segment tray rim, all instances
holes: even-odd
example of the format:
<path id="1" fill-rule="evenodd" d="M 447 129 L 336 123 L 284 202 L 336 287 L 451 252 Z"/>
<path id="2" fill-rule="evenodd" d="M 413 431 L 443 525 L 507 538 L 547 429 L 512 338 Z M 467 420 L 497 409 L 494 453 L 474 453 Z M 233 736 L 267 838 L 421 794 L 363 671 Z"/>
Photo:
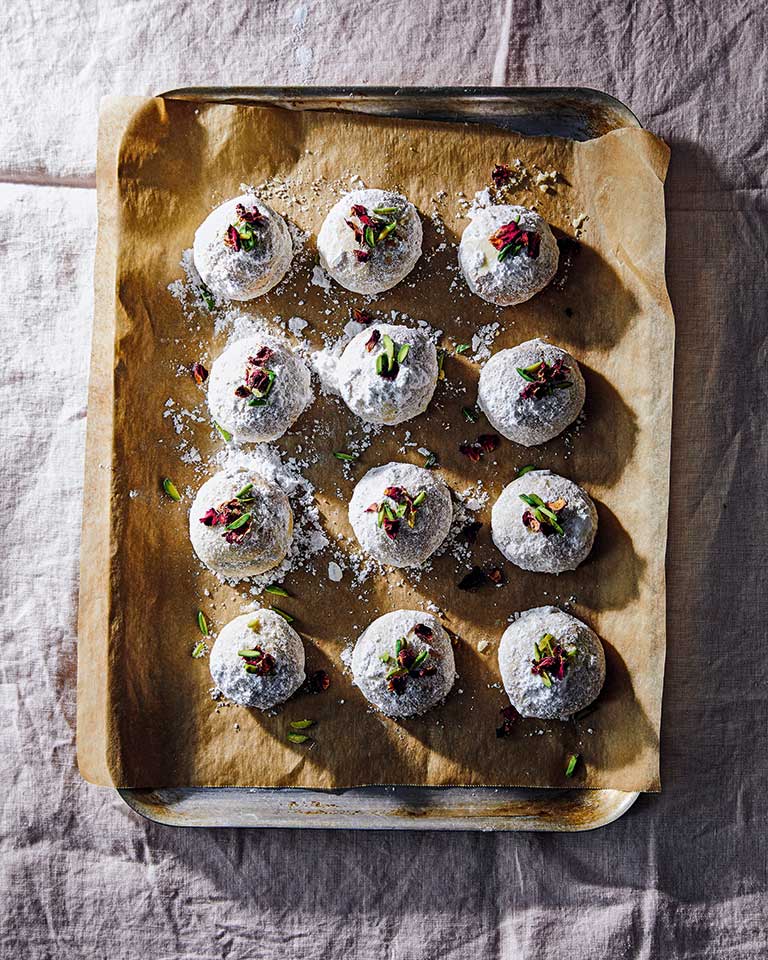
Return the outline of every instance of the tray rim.
<path id="1" fill-rule="evenodd" d="M 122 800 L 135 812 L 147 820 L 163 825 L 198 829 L 212 826 L 242 829 L 256 827 L 269 828 L 513 832 L 587 832 L 608 825 L 621 817 L 634 805 L 640 793 L 601 788 L 593 789 L 550 790 L 546 788 L 438 787 L 403 787 L 393 786 L 340 789 L 211 787 L 144 789 L 116 789 Z M 457 806 L 444 805 L 426 812 L 419 802 L 406 799 L 399 806 L 386 802 L 404 794 L 431 793 L 454 799 Z M 225 819 L 201 822 L 197 805 L 204 809 L 214 796 L 234 812 Z M 461 794 L 483 793 L 498 804 L 489 810 L 477 805 L 477 812 L 467 813 L 467 802 L 460 804 Z M 549 812 L 512 812 L 513 805 L 535 801 L 547 811 L 547 792 L 555 803 Z M 270 795 L 278 796 L 282 805 L 263 815 Z M 344 809 L 343 804 L 358 805 L 362 802 L 371 809 Z M 249 815 L 245 808 L 250 801 L 253 812 Z M 511 809 L 499 813 L 506 803 Z M 261 813 L 260 822 L 250 821 Z M 238 813 L 237 801 L 244 803 Z"/>
<path id="2" fill-rule="evenodd" d="M 196 787 L 182 788 L 116 788 L 116 792 L 127 806 L 147 820 L 168 826 L 207 827 L 278 827 L 330 829 L 446 830 L 584 832 L 608 825 L 625 814 L 640 796 L 640 791 L 621 791 L 607 788 L 556 790 L 538 788 L 456 787 L 399 787 L 395 785 L 352 788 L 347 790 L 315 790 L 301 788 Z M 403 105 L 409 96 L 423 102 L 462 100 L 512 107 L 513 97 L 530 105 L 561 96 L 612 109 L 623 120 L 615 128 L 642 126 L 635 114 L 619 99 L 591 87 L 498 86 L 349 86 L 268 86 L 182 87 L 157 95 L 162 98 L 208 102 L 275 105 L 291 109 L 356 109 L 370 103 L 395 98 Z M 588 798 L 597 797 L 611 804 L 601 815 L 583 823 L 553 820 L 529 814 L 466 814 L 430 820 L 429 814 L 390 810 L 379 814 L 376 822 L 346 822 L 355 812 L 318 815 L 318 809 L 302 810 L 302 801 L 309 805 L 329 802 L 331 798 L 399 791 L 438 791 L 446 798 L 464 791 L 535 797 L 552 793 L 553 799 L 570 801 L 571 811 L 590 806 Z M 188 801 L 225 795 L 236 797 L 279 795 L 291 804 L 291 812 L 275 818 L 275 822 L 248 823 L 232 821 L 191 822 L 173 809 Z M 466 119 L 493 124 L 499 118 L 476 114 Z M 151 804 L 150 799 L 166 796 L 167 802 Z M 337 102 L 320 105 L 325 100 Z"/>
<path id="3" fill-rule="evenodd" d="M 323 110 L 338 109 L 374 113 L 378 111 L 363 109 L 379 102 L 389 101 L 390 108 L 409 99 L 425 104 L 436 101 L 445 104 L 458 101 L 505 107 L 507 118 L 528 116 L 536 113 L 532 108 L 540 102 L 550 102 L 560 97 L 596 108 L 613 111 L 617 123 L 582 139 L 591 139 L 611 129 L 643 126 L 630 108 L 616 97 L 591 87 L 573 86 L 492 86 L 482 85 L 460 86 L 367 86 L 345 85 L 315 86 L 194 86 L 178 88 L 159 94 L 161 98 L 236 104 L 263 104 L 298 110 L 312 109 Z M 458 111 L 454 105 L 454 114 L 450 119 L 492 123 L 500 118 Z M 391 110 L 380 115 L 399 116 L 407 115 Z M 526 109 L 512 110 L 514 103 Z M 437 116 L 425 119 L 449 119 Z M 559 137 L 564 134 L 542 134 Z"/>

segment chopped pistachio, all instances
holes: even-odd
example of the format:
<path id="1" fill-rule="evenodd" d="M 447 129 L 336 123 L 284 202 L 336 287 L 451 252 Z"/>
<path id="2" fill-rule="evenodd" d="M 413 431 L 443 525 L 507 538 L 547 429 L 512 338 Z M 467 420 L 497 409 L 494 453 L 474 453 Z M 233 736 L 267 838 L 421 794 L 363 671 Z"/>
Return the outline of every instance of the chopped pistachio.
<path id="1" fill-rule="evenodd" d="M 518 470 L 516 477 L 517 478 L 521 477 L 528 473 L 537 469 L 534 465 L 525 465 Z"/>
<path id="2" fill-rule="evenodd" d="M 253 483 L 247 483 L 239 492 L 235 494 L 235 499 L 240 500 L 248 496 L 248 495 L 253 488 Z"/>
<path id="3" fill-rule="evenodd" d="M 471 349 L 471 344 L 463 343 L 456 345 L 455 350 L 455 355 L 460 355 L 467 352 Z"/>
<path id="4" fill-rule="evenodd" d="M 466 407 L 462 407 L 462 414 L 464 418 L 467 422 L 473 423 L 477 422 L 479 418 L 478 414 L 475 408 L 468 407 L 464 406 Z"/>
<path id="5" fill-rule="evenodd" d="M 170 498 L 176 502 L 181 502 L 181 496 L 173 482 L 167 476 L 163 481 L 163 488 L 165 492 Z"/>
<path id="6" fill-rule="evenodd" d="M 209 630 L 206 618 L 202 610 L 199 610 L 197 619 L 199 628 L 202 635 L 206 637 L 209 636 Z"/>
<path id="7" fill-rule="evenodd" d="M 215 300 L 212 293 L 205 283 L 201 283 L 199 287 L 200 294 L 208 310 L 211 311 L 215 308 Z"/>
<path id="8" fill-rule="evenodd" d="M 398 351 L 396 360 L 397 359 L 398 364 L 402 364 L 406 358 L 410 350 L 410 344 L 405 344 L 401 345 Z"/>
<path id="9" fill-rule="evenodd" d="M 421 665 L 429 656 L 429 651 L 426 649 L 424 649 L 419 652 L 414 660 L 412 665 L 412 669 L 417 667 Z"/>
<path id="10" fill-rule="evenodd" d="M 426 499 L 427 496 L 426 491 L 421 491 L 414 499 L 412 504 L 414 508 L 418 508 Z M 407 507 L 407 504 L 404 505 Z"/>
<path id="11" fill-rule="evenodd" d="M 269 585 L 264 588 L 264 592 L 278 596 L 289 597 L 290 595 L 285 589 L 277 585 Z"/>
<path id="12" fill-rule="evenodd" d="M 197 643 L 193 649 L 192 653 L 192 657 L 196 659 L 202 658 L 204 656 L 208 649 L 206 642 L 201 640 Z"/>
<path id="13" fill-rule="evenodd" d="M 408 671 L 405 667 L 397 666 L 392 669 L 386 674 L 386 679 L 391 679 L 398 676 L 403 676 L 407 675 Z"/>
<path id="14" fill-rule="evenodd" d="M 251 512 L 246 512 L 224 528 L 228 531 L 233 531 L 242 527 L 251 520 Z"/>
<path id="15" fill-rule="evenodd" d="M 580 758 L 580 754 L 571 754 L 568 759 L 568 760 L 565 772 L 565 777 L 572 777 L 575 771 L 577 765 Z"/>
<path id="16" fill-rule="evenodd" d="M 223 439 L 227 442 L 232 441 L 232 434 L 216 421 L 214 419 L 214 426 L 217 431 Z"/>
<path id="17" fill-rule="evenodd" d="M 396 220 L 393 220 L 384 227 L 379 234 L 378 238 L 378 242 L 380 242 L 388 237 L 392 233 L 393 233 L 397 226 L 398 225 Z"/>
<path id="18" fill-rule="evenodd" d="M 290 724 L 291 728 L 296 729 L 306 729 L 314 725 L 315 721 L 311 719 L 304 719 L 300 720 L 291 721 Z"/>
<path id="19" fill-rule="evenodd" d="M 337 459 L 347 462 L 353 462 L 358 459 L 358 455 L 345 452 L 341 451 L 334 451 L 333 456 Z"/>

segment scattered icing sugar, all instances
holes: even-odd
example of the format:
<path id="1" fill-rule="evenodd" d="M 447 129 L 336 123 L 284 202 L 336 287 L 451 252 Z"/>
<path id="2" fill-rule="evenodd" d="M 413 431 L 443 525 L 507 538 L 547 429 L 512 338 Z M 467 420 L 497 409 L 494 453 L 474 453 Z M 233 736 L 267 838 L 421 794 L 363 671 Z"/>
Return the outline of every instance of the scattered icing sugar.
<path id="1" fill-rule="evenodd" d="M 476 362 L 481 362 L 490 358 L 494 342 L 501 331 L 499 322 L 493 322 L 479 327 L 472 337 L 471 347 L 473 352 L 471 359 Z"/>
<path id="2" fill-rule="evenodd" d="M 196 319 L 200 310 L 206 311 L 208 307 L 204 294 L 204 288 L 199 274 L 194 264 L 193 251 L 191 247 L 182 252 L 180 265 L 184 274 L 184 279 L 178 279 L 170 283 L 167 288 L 169 292 L 180 304 L 184 317 L 188 320 Z M 208 290 L 207 295 L 213 304 L 217 305 L 216 298 Z"/>
<path id="3" fill-rule="evenodd" d="M 311 279 L 311 283 L 326 290 L 330 290 L 332 283 L 331 279 L 322 267 L 318 265 L 313 267 Z"/>
<path id="4" fill-rule="evenodd" d="M 287 324 L 288 328 L 293 335 L 297 337 L 303 336 L 302 331 L 308 326 L 308 322 L 302 318 L 297 316 L 295 316 L 288 319 Z"/>

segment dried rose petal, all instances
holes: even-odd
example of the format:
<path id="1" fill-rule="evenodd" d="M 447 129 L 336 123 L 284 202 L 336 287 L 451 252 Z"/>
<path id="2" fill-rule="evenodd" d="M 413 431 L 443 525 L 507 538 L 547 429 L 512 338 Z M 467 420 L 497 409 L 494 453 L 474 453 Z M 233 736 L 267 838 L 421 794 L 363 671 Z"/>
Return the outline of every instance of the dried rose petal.
<path id="1" fill-rule="evenodd" d="M 269 362 L 274 357 L 274 350 L 266 346 L 262 346 L 256 353 L 254 356 L 248 358 L 248 362 L 257 366 L 261 366 Z"/>
<path id="2" fill-rule="evenodd" d="M 328 689 L 330 683 L 330 679 L 327 673 L 323 670 L 317 670 L 308 677 L 301 689 L 302 692 L 313 694 L 318 694 Z"/>
<path id="3" fill-rule="evenodd" d="M 540 249 L 540 235 L 534 231 L 524 230 L 514 221 L 502 226 L 488 238 L 490 243 L 501 252 L 506 247 L 512 244 L 526 248 L 528 256 L 532 258 L 538 258 Z"/>
<path id="4" fill-rule="evenodd" d="M 433 632 L 431 628 L 424 624 L 416 624 L 413 629 L 415 635 L 427 642 L 433 638 Z"/>
<path id="5" fill-rule="evenodd" d="M 401 522 L 400 519 L 392 519 L 384 517 L 382 522 L 382 526 L 386 534 L 391 540 L 395 540 L 400 529 Z"/>
<path id="6" fill-rule="evenodd" d="M 265 369 L 258 367 L 254 368 L 252 367 L 246 371 L 246 384 L 254 391 L 258 393 L 262 393 L 268 388 L 270 381 L 270 377 Z"/>
<path id="7" fill-rule="evenodd" d="M 410 669 L 416 657 L 410 645 L 405 645 L 397 655 L 397 660 L 401 667 L 406 669 Z"/>
<path id="8" fill-rule="evenodd" d="M 345 220 L 345 222 L 349 228 L 353 230 L 355 234 L 355 241 L 358 243 L 363 243 L 364 237 L 363 232 L 360 226 L 356 224 L 349 220 Z M 356 253 L 359 251 L 355 251 Z"/>
<path id="9" fill-rule="evenodd" d="M 230 225 L 226 232 L 224 243 L 238 252 L 241 248 L 241 244 L 239 232 L 234 225 Z"/>
<path id="10" fill-rule="evenodd" d="M 363 325 L 367 325 L 373 322 L 373 317 L 366 312 L 355 308 L 352 308 L 352 314 L 353 320 Z"/>
<path id="11" fill-rule="evenodd" d="M 194 379 L 197 384 L 202 384 L 208 377 L 208 371 L 203 364 L 196 362 L 192 365 L 191 372 Z"/>
<path id="12" fill-rule="evenodd" d="M 541 529 L 541 522 L 535 517 L 531 511 L 526 510 L 522 516 L 522 521 L 524 525 L 534 533 L 538 533 Z"/>
<path id="13" fill-rule="evenodd" d="M 249 524 L 245 524 L 244 526 L 236 530 L 228 531 L 224 534 L 224 538 L 227 543 L 234 544 L 241 544 L 246 538 L 249 528 Z"/>
<path id="14" fill-rule="evenodd" d="M 500 710 L 500 714 L 502 721 L 501 726 L 496 729 L 496 734 L 497 738 L 502 738 L 510 735 L 512 731 L 514 723 L 521 717 L 516 709 L 510 705 Z"/>
<path id="15" fill-rule="evenodd" d="M 397 486 L 389 486 L 384 491 L 384 496 L 388 497 L 399 504 L 410 500 L 407 492 L 403 487 Z"/>
<path id="16" fill-rule="evenodd" d="M 538 658 L 531 660 L 531 673 L 538 676 L 546 671 L 547 675 L 551 678 L 561 680 L 565 677 L 568 661 L 568 657 L 563 647 L 559 644 L 555 644 L 552 648 L 552 653 Z"/>
<path id="17" fill-rule="evenodd" d="M 500 438 L 496 435 L 488 434 L 484 434 L 479 436 L 477 441 L 484 452 L 489 453 L 495 451 L 498 447 L 500 443 Z"/>
<path id="18" fill-rule="evenodd" d="M 352 206 L 351 211 L 351 216 L 356 216 L 362 225 L 374 227 L 374 222 L 370 216 L 366 207 L 362 205 L 357 204 Z"/>
<path id="19" fill-rule="evenodd" d="M 252 224 L 261 222 L 265 220 L 265 218 L 255 206 L 250 212 L 241 204 L 236 204 L 236 214 L 241 221 Z"/>
<path id="20" fill-rule="evenodd" d="M 371 335 L 365 346 L 367 351 L 371 352 L 376 345 L 381 339 L 381 333 L 377 328 L 371 331 Z"/>
<path id="21" fill-rule="evenodd" d="M 387 683 L 388 689 L 395 694 L 400 695 L 405 691 L 407 680 L 407 674 L 391 677 Z"/>
<path id="22" fill-rule="evenodd" d="M 243 385 L 239 385 L 234 392 L 236 396 L 243 398 L 249 397 L 251 394 L 251 390 L 247 386 Z"/>
<path id="23" fill-rule="evenodd" d="M 460 453 L 468 458 L 472 462 L 476 463 L 480 461 L 483 451 L 474 444 L 466 443 L 466 442 L 459 445 L 459 449 Z"/>
<path id="24" fill-rule="evenodd" d="M 370 259 L 371 251 L 366 249 L 355 249 L 354 252 L 356 259 L 360 262 L 366 262 Z"/>
<path id="25" fill-rule="evenodd" d="M 491 174 L 492 180 L 494 184 L 497 188 L 501 187 L 509 183 L 512 178 L 512 170 L 505 164 L 498 164 L 497 162 Z"/>
<path id="26" fill-rule="evenodd" d="M 506 246 L 512 243 L 520 242 L 522 231 L 518 224 L 513 221 L 502 226 L 488 238 L 489 242 L 498 250 L 500 251 Z"/>
<path id="27" fill-rule="evenodd" d="M 224 522 L 224 516 L 213 508 L 209 508 L 201 518 L 200 516 L 200 522 L 207 526 L 214 526 Z"/>
<path id="28" fill-rule="evenodd" d="M 377 502 L 373 502 L 364 512 L 367 512 L 378 513 L 379 508 L 379 504 Z"/>
<path id="29" fill-rule="evenodd" d="M 495 585 L 501 585 L 504 579 L 502 570 L 497 567 L 492 567 L 486 571 L 486 575 L 489 581 Z"/>
<path id="30" fill-rule="evenodd" d="M 526 382 L 520 394 L 522 399 L 537 399 L 544 396 L 548 396 L 559 384 L 571 386 L 567 378 L 570 373 L 570 369 L 564 362 L 562 358 L 557 358 L 551 366 L 547 362 L 542 360 L 536 367 L 535 371 L 531 368 L 526 369 L 528 374 L 536 378 L 532 381 Z"/>

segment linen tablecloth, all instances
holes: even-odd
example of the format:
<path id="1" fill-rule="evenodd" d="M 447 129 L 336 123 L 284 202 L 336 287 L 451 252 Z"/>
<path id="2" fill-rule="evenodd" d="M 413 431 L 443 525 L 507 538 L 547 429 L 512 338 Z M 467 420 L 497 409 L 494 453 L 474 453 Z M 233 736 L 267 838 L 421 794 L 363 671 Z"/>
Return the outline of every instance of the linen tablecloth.
<path id="1" fill-rule="evenodd" d="M 766 92 L 768 34 L 763 3 L 617 2 L 341 2 L 56 2 L 9 0 L 0 41 L 0 266 L 0 442 L 2 446 L 2 644 L 0 655 L 0 955 L 29 958 L 417 958 L 759 958 L 768 954 L 764 797 L 768 779 L 765 533 L 766 474 L 768 173 Z M 95 236 L 94 166 L 98 99 L 105 93 L 153 93 L 187 84 L 578 84 L 603 89 L 630 105 L 645 126 L 669 141 L 667 272 L 677 323 L 674 430 L 668 560 L 668 649 L 662 741 L 662 795 L 643 797 L 624 818 L 595 834 L 561 835 L 172 830 L 139 820 L 112 791 L 90 787 L 76 773 L 74 742 L 78 552 Z"/>

